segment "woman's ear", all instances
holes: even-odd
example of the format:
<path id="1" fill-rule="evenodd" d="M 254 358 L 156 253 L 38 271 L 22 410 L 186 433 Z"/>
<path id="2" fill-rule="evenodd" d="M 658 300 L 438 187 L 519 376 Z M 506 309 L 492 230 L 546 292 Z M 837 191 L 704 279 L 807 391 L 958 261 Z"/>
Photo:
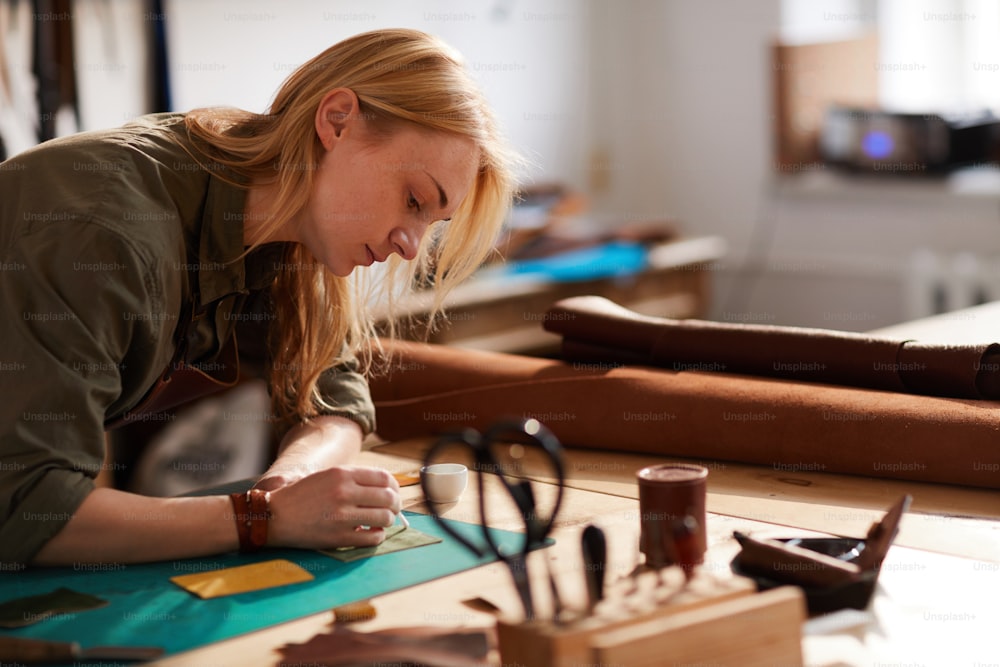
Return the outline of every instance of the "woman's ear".
<path id="1" fill-rule="evenodd" d="M 346 88 L 337 88 L 328 92 L 322 99 L 318 106 L 315 118 L 315 127 L 317 135 L 326 150 L 331 150 L 337 141 L 359 121 L 359 101 L 353 90 Z"/>

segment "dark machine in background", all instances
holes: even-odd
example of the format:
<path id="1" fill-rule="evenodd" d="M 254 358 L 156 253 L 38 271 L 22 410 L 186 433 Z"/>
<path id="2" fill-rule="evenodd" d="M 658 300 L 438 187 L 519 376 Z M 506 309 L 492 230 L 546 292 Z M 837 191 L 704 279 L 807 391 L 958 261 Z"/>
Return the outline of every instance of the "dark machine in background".
<path id="1" fill-rule="evenodd" d="M 855 172 L 904 176 L 940 175 L 958 168 L 996 164 L 1000 155 L 1000 119 L 988 112 L 958 116 L 934 114 L 897 113 L 842 106 L 830 106 L 825 113 L 819 139 L 820 156 L 825 163 Z"/>

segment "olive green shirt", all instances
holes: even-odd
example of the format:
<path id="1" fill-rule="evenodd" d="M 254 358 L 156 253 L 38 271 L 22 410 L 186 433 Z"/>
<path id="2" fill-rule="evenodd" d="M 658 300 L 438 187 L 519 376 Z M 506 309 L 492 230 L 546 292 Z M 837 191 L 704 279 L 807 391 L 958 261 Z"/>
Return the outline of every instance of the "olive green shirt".
<path id="1" fill-rule="evenodd" d="M 93 487 L 105 459 L 105 422 L 124 415 L 140 402 L 172 360 L 181 309 L 193 305 L 206 313 L 188 337 L 188 361 L 209 365 L 235 327 L 243 358 L 243 330 L 265 329 L 273 319 L 265 290 L 283 266 L 284 244 L 265 245 L 242 259 L 245 191 L 219 178 L 220 170 L 199 165 L 183 147 L 189 144 L 181 113 L 146 116 L 117 130 L 85 133 L 46 142 L 0 164 L 0 523 L 0 562 L 26 562 L 63 527 Z M 374 429 L 374 411 L 366 382 L 352 363 L 324 373 L 319 388 L 334 414 L 351 418 L 367 433 Z"/>

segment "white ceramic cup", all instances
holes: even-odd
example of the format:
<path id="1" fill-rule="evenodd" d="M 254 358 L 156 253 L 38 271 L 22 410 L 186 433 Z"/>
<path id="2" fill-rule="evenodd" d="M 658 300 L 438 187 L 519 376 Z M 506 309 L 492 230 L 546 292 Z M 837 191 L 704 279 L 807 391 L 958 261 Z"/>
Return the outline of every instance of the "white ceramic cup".
<path id="1" fill-rule="evenodd" d="M 466 488 L 468 480 L 468 470 L 465 465 L 454 463 L 441 463 L 422 467 L 420 471 L 422 484 L 427 501 L 439 504 L 457 502 Z"/>

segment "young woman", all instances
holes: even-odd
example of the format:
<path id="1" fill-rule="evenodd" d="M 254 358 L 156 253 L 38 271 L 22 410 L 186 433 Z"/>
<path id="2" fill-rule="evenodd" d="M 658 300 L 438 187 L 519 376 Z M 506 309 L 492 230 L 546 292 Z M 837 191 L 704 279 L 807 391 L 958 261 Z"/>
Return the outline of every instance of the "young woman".
<path id="1" fill-rule="evenodd" d="M 367 310 L 377 290 L 390 305 L 414 282 L 434 283 L 439 298 L 480 264 L 490 250 L 511 201 L 513 182 L 508 156 L 486 104 L 457 57 L 434 37 L 412 30 L 383 30 L 359 35 L 338 43 L 291 74 L 265 115 L 216 108 L 144 117 L 117 130 L 85 133 L 44 143 L 0 165 L 0 370 L 0 562 L 47 564 L 170 559 L 274 545 L 321 548 L 378 544 L 400 510 L 398 485 L 387 471 L 350 465 L 364 436 L 374 429 L 374 413 L 364 377 L 374 327 Z M 278 458 L 247 494 L 175 498 L 143 497 L 93 483 L 105 460 L 105 430 L 119 423 L 154 418 L 161 407 L 196 395 L 186 378 L 215 374 L 228 381 L 256 366 L 267 378 L 276 420 L 283 432 Z M 384 261 L 377 274 L 366 269 Z"/>

